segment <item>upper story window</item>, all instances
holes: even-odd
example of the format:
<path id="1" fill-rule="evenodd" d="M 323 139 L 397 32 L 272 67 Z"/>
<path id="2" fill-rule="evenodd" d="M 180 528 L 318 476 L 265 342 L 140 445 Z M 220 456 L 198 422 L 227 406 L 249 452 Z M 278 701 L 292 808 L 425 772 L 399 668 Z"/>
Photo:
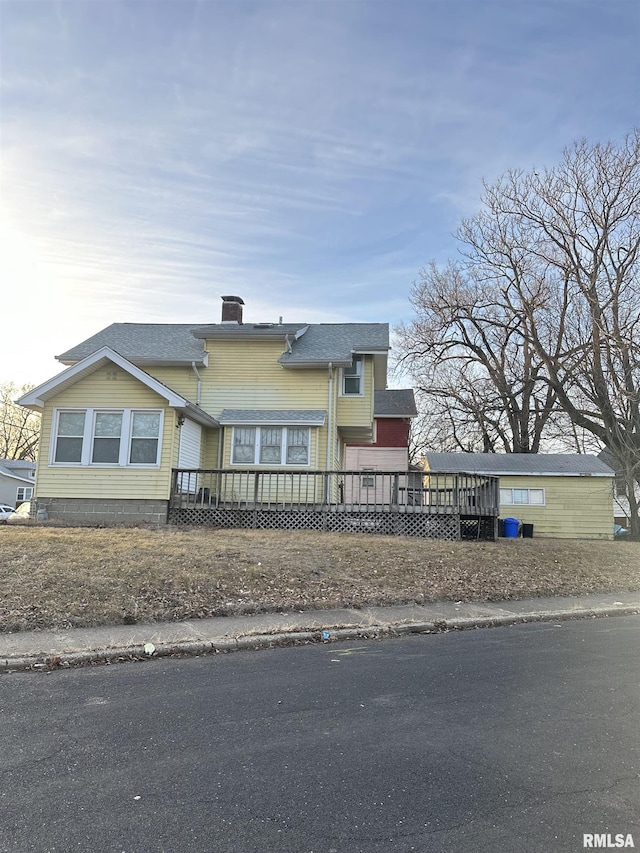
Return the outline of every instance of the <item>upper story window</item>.
<path id="1" fill-rule="evenodd" d="M 264 427 L 234 427 L 232 442 L 232 464 L 256 464 L 276 466 L 285 465 L 309 465 L 310 457 L 310 427 L 297 428 L 291 427 Z"/>
<path id="2" fill-rule="evenodd" d="M 160 460 L 163 413 L 159 410 L 135 410 L 126 408 L 117 410 L 90 409 L 76 410 L 58 410 L 55 417 L 52 439 L 51 464 L 87 466 L 158 466 Z"/>
<path id="3" fill-rule="evenodd" d="M 342 394 L 346 396 L 362 396 L 363 392 L 363 357 L 360 355 L 355 355 L 351 366 L 342 369 Z"/>

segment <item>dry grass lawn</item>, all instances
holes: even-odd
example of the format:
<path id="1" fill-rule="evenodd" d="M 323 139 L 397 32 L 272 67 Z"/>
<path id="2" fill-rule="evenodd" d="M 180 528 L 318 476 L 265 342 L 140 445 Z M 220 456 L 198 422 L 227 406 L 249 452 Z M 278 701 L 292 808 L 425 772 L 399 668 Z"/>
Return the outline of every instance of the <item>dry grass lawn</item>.
<path id="1" fill-rule="evenodd" d="M 445 600 L 502 600 L 536 596 L 640 589 L 640 543 L 545 540 L 501 540 L 497 543 L 447 542 L 404 537 L 397 538 L 295 531 L 99 529 L 1 525 L 0 530 L 0 632 L 175 620 L 223 615 Z"/>

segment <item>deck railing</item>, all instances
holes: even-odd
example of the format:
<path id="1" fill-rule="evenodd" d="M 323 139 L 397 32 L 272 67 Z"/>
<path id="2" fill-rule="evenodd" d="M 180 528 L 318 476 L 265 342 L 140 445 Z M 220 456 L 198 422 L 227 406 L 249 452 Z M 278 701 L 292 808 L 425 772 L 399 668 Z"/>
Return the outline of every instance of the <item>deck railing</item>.
<path id="1" fill-rule="evenodd" d="M 466 516 L 497 516 L 499 500 L 498 478 L 476 474 L 380 471 L 275 470 L 176 468 L 173 472 L 170 509 L 243 509 L 357 512 L 451 514 Z"/>

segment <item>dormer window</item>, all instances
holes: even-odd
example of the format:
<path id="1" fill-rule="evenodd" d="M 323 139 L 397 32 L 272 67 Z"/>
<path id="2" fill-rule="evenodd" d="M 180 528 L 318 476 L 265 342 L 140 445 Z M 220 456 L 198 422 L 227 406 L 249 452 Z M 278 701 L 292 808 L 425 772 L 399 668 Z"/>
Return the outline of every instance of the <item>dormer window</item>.
<path id="1" fill-rule="evenodd" d="M 348 367 L 343 368 L 342 375 L 342 394 L 345 396 L 361 396 L 363 392 L 363 357 L 359 355 L 354 355 L 352 365 Z"/>

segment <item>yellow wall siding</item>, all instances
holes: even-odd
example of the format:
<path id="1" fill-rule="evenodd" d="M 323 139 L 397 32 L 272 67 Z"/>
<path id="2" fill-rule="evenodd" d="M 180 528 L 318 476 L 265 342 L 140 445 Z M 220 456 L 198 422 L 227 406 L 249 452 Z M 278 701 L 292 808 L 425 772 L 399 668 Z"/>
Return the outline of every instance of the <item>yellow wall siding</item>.
<path id="1" fill-rule="evenodd" d="M 218 455 L 219 436 L 220 430 L 208 429 L 203 429 L 202 467 L 207 468 L 218 468 L 219 464 Z"/>
<path id="2" fill-rule="evenodd" d="M 177 435 L 175 411 L 169 408 L 164 399 L 125 372 L 118 369 L 118 378 L 114 380 L 107 375 L 113 371 L 108 365 L 47 401 L 43 414 L 41 442 L 37 470 L 36 497 L 85 497 L 147 499 L 169 499 L 171 467 L 177 462 Z M 161 464 L 159 468 L 110 468 L 49 465 L 53 411 L 58 408 L 87 408 L 116 408 L 123 407 L 161 409 L 163 413 Z"/>
<path id="3" fill-rule="evenodd" d="M 285 369 L 278 364 L 278 359 L 284 350 L 283 341 L 254 341 L 250 342 L 232 341 L 206 341 L 206 348 L 209 352 L 209 367 L 200 370 L 202 378 L 202 407 L 217 418 L 224 409 L 263 409 L 267 410 L 306 409 L 328 411 L 328 369 Z M 327 422 L 323 428 L 311 428 L 311 467 L 325 467 Z M 232 427 L 225 427 L 224 439 L 223 468 L 230 465 Z M 206 466 L 217 467 L 217 447 L 210 449 L 207 441 Z"/>
<path id="4" fill-rule="evenodd" d="M 337 416 L 336 420 L 337 426 L 360 426 L 373 425 L 373 404 L 374 400 L 373 389 L 373 358 L 365 355 L 363 359 L 364 389 L 364 396 L 342 396 L 341 391 L 342 373 L 339 369 L 336 373 L 338 387 L 337 408 Z"/>
<path id="5" fill-rule="evenodd" d="M 206 341 L 206 347 L 209 352 L 209 366 L 200 370 L 202 378 L 202 407 L 216 417 L 226 408 L 253 409 L 327 409 L 328 369 L 285 369 L 276 362 L 284 349 L 283 341 L 253 341 L 249 342 L 233 341 Z"/>
<path id="6" fill-rule="evenodd" d="M 534 537 L 613 539 L 612 493 L 613 479 L 606 477 L 576 477 L 500 476 L 501 488 L 541 488 L 545 490 L 545 506 L 514 505 L 500 504 L 500 518 L 513 517 L 524 523 L 534 524 Z"/>
<path id="7" fill-rule="evenodd" d="M 190 366 L 173 367 L 151 366 L 144 366 L 144 370 L 176 392 L 182 395 L 192 402 L 196 402 L 197 392 L 197 378 L 193 370 Z M 205 368 L 198 365 L 198 371 L 201 376 Z"/>

